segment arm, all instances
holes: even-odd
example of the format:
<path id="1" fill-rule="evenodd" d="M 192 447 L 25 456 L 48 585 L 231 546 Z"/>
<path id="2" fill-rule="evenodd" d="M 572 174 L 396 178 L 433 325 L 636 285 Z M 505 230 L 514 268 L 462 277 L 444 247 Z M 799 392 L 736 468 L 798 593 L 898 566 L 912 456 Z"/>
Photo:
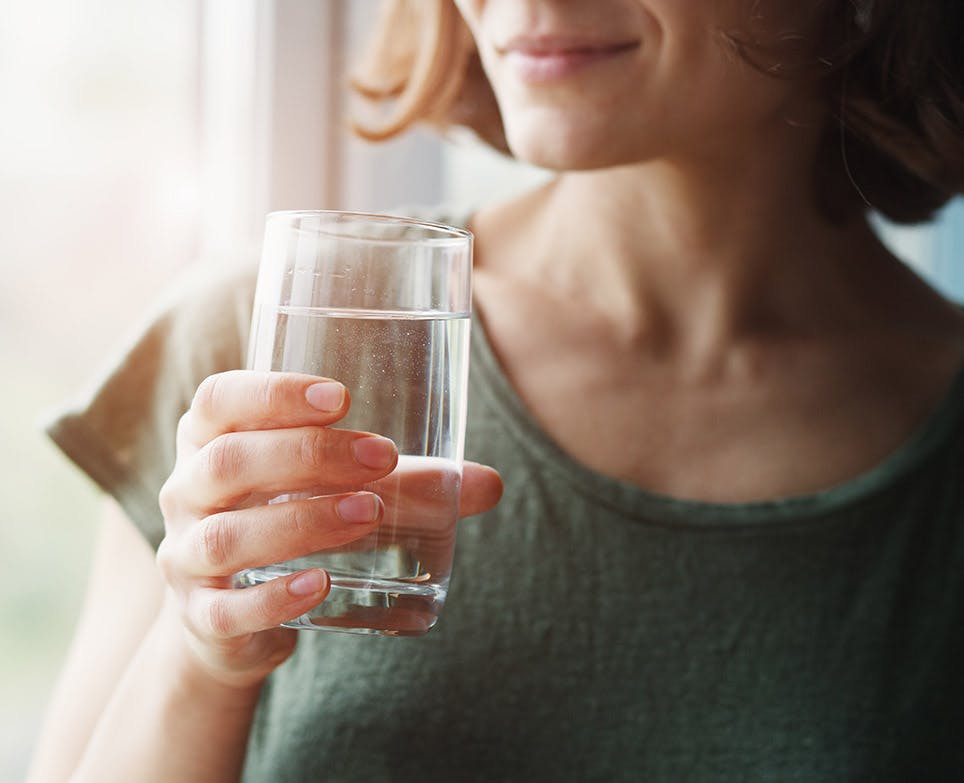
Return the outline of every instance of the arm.
<path id="1" fill-rule="evenodd" d="M 177 647 L 184 632 L 170 606 L 163 608 L 164 586 L 148 544 L 115 504 L 107 505 L 96 548 L 83 609 L 37 745 L 28 778 L 29 783 L 51 783 L 69 780 L 149 780 L 145 770 L 156 770 L 157 780 L 237 780 L 257 692 L 218 691 L 201 679 L 192 679 L 190 666 Z M 116 777 L 97 771 L 100 756 L 108 757 L 119 773 Z M 119 771 L 136 764 L 134 778 Z M 192 748 L 205 752 L 191 754 Z"/>
<path id="2" fill-rule="evenodd" d="M 225 685 L 210 677 L 197 666 L 187 645 L 174 602 L 165 602 L 157 619 L 147 633 L 121 678 L 95 729 L 81 761 L 71 780 L 76 783 L 120 781 L 236 781 L 240 778 L 248 737 L 261 683 L 242 688 Z"/>
<path id="3" fill-rule="evenodd" d="M 162 583 L 153 564 L 153 551 L 112 501 L 106 507 L 95 548 L 82 611 L 58 681 L 53 691 L 47 716 L 36 745 L 28 783 L 43 783 L 66 780 L 75 767 L 118 680 L 157 615 L 163 592 Z"/>
<path id="4" fill-rule="evenodd" d="M 41 742 L 31 780 L 36 783 L 51 781 L 231 781 L 239 778 L 258 694 L 265 679 L 294 649 L 297 632 L 277 626 L 316 605 L 328 591 L 327 574 L 315 571 L 308 590 L 298 590 L 293 576 L 243 591 L 231 588 L 231 575 L 243 567 L 325 548 L 327 537 L 353 526 L 352 537 L 370 532 L 377 520 L 346 526 L 331 511 L 336 499 L 300 504 L 295 515 L 283 506 L 236 508 L 231 500 L 271 486 L 274 471 L 303 475 L 324 463 L 335 472 L 359 473 L 329 441 L 348 447 L 355 435 L 326 430 L 344 411 L 316 411 L 302 395 L 313 379 L 299 378 L 275 396 L 258 394 L 262 380 L 243 373 L 203 384 L 194 403 L 179 425 L 177 463 L 160 496 L 167 534 L 156 558 L 131 525 L 115 512 L 105 525 L 83 617 Z M 239 548 L 229 552 L 225 530 L 237 532 Z M 382 470 L 360 470 L 365 479 L 377 479 L 391 467 Z M 305 449 L 304 443 L 316 445 L 318 454 Z M 266 527 L 276 534 L 265 540 Z"/>
<path id="5" fill-rule="evenodd" d="M 369 434 L 328 428 L 348 411 L 346 393 L 322 399 L 315 395 L 317 377 L 235 372 L 212 377 L 202 385 L 178 429 L 177 464 L 159 496 L 167 533 L 155 560 L 128 521 L 109 521 L 98 552 L 88 604 L 42 740 L 31 782 L 190 781 L 236 781 L 241 774 L 249 731 L 261 686 L 270 673 L 293 653 L 298 632 L 278 625 L 307 611 L 325 597 L 329 588 L 328 574 L 316 569 L 278 578 L 248 589 L 233 588 L 231 574 L 262 563 L 287 560 L 365 536 L 379 523 L 381 501 L 370 493 L 351 492 L 268 505 L 250 504 L 251 499 L 315 487 L 321 474 L 335 484 L 362 486 L 391 473 L 396 459 L 394 444 Z M 461 516 L 478 513 L 494 505 L 502 491 L 497 472 L 468 463 L 464 471 Z M 373 497 L 363 514 L 346 510 L 341 501 L 358 494 Z"/>

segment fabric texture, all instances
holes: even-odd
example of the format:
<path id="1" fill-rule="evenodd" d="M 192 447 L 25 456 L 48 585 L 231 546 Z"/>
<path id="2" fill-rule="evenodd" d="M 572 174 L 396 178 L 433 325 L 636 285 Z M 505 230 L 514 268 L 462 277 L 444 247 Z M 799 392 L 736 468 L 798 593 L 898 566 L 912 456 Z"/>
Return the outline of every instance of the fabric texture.
<path id="1" fill-rule="evenodd" d="M 770 502 L 715 504 L 669 499 L 595 473 L 563 453 L 539 428 L 503 374 L 478 321 L 473 325 L 466 457 L 498 467 L 507 482 L 504 499 L 491 513 L 460 523 L 452 587 L 438 627 L 425 637 L 411 639 L 303 632 L 295 655 L 271 677 L 262 695 L 249 747 L 244 781 L 588 781 L 964 781 L 964 509 L 964 370 L 926 424 L 895 453 L 861 476 L 821 493 Z M 49 427 L 53 440 L 121 504 L 155 547 L 164 531 L 155 496 L 173 464 L 173 432 L 198 383 L 208 374 L 242 366 L 255 277 L 253 268 L 190 282 L 176 302 L 165 307 L 98 386 Z M 437 211 L 434 219 L 460 223 L 459 216 Z"/>

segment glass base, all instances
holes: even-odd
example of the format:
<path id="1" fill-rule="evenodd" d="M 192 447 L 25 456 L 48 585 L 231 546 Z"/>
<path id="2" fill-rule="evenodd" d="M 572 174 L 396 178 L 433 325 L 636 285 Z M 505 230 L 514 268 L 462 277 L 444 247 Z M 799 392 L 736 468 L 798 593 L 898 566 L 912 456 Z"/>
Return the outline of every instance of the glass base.
<path id="1" fill-rule="evenodd" d="M 436 623 L 446 596 L 445 586 L 401 580 L 358 578 L 331 573 L 331 590 L 325 600 L 308 612 L 283 624 L 287 627 L 298 629 L 338 631 L 357 634 L 399 636 L 420 636 L 428 632 Z M 239 587 L 250 587 L 295 572 L 291 569 L 275 566 L 247 570 L 235 576 L 235 584 Z"/>

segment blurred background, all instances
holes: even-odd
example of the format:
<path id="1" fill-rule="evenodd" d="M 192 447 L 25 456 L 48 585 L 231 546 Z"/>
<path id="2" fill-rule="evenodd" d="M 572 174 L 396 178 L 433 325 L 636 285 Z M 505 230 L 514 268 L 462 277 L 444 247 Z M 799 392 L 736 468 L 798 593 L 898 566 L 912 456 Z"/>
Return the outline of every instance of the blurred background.
<path id="1" fill-rule="evenodd" d="M 0 475 L 0 570 L 8 584 L 0 600 L 0 780 L 20 780 L 79 607 L 99 508 L 98 492 L 44 438 L 40 425 L 56 406 L 96 374 L 168 280 L 187 265 L 248 254 L 259 242 L 264 213 L 279 208 L 338 208 L 381 210 L 446 201 L 469 207 L 529 186 L 546 175 L 503 159 L 465 138 L 445 141 L 421 132 L 376 148 L 353 139 L 345 132 L 347 55 L 364 36 L 377 0 L 46 0 L 36 3 L 0 0 L 0 307 Z M 903 231 L 881 223 L 881 231 L 899 254 L 956 299 L 964 299 L 964 206 L 956 201 L 932 225 Z"/>

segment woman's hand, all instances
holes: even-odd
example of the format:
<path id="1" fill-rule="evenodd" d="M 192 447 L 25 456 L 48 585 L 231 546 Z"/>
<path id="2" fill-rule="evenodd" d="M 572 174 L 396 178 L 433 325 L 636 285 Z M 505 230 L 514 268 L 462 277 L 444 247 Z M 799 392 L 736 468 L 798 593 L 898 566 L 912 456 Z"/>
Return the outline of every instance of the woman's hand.
<path id="1" fill-rule="evenodd" d="M 256 686 L 293 651 L 298 632 L 278 626 L 314 608 L 330 591 L 328 574 L 315 568 L 244 589 L 232 588 L 232 575 L 243 569 L 288 560 L 365 537 L 378 525 L 384 510 L 379 496 L 369 492 L 348 492 L 268 505 L 263 501 L 277 494 L 312 490 L 320 485 L 362 486 L 390 474 L 399 459 L 393 442 L 372 434 L 329 428 L 348 412 L 349 395 L 341 384 L 302 374 L 235 371 L 206 378 L 178 427 L 176 467 L 159 494 L 167 532 L 156 559 L 170 588 L 166 614 L 182 623 L 192 658 L 207 674 L 222 683 L 241 688 Z M 497 472 L 479 465 L 465 464 L 460 515 L 478 513 L 496 504 L 502 490 Z"/>

